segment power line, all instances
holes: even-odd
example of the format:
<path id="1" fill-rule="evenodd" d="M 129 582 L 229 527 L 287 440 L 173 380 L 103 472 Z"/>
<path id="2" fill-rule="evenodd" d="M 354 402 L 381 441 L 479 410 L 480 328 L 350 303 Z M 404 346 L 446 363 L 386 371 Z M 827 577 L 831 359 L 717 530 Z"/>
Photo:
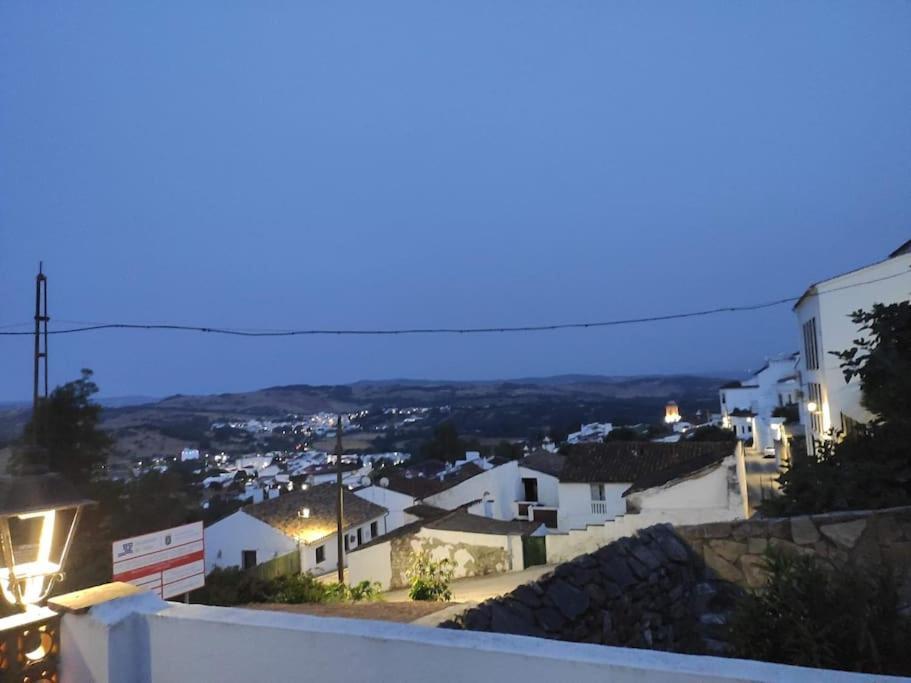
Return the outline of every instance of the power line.
<path id="1" fill-rule="evenodd" d="M 803 298 L 794 296 L 756 304 L 720 307 L 689 312 L 602 321 L 544 324 L 518 326 L 410 328 L 386 329 L 275 329 L 235 328 L 165 323 L 92 323 L 60 330 L 48 330 L 49 335 L 73 334 L 104 330 L 181 331 L 245 337 L 341 336 L 389 336 L 404 335 L 517 333 L 598 328 L 686 319 L 728 313 L 760 310 L 798 301 Z M 809 293 L 804 296 L 812 297 L 862 286 L 911 274 L 910 270 L 866 281 Z M 32 332 L 0 331 L 0 336 L 13 336 L 30 335 Z"/>

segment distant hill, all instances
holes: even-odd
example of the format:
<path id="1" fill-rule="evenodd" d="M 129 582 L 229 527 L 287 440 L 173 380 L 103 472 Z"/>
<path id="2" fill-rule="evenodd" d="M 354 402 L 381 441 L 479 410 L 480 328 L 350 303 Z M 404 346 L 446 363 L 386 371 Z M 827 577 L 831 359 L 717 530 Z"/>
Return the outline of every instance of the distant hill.
<path id="1" fill-rule="evenodd" d="M 563 375 L 509 380 L 451 381 L 402 379 L 361 381 L 345 385 L 297 385 L 275 386 L 253 391 L 204 395 L 175 395 L 160 399 L 129 397 L 104 399 L 104 427 L 115 436 L 120 455 L 171 453 L 183 446 L 201 442 L 209 424 L 226 418 L 273 418 L 287 415 L 409 407 L 447 408 L 461 430 L 482 439 L 507 438 L 526 438 L 529 433 L 554 429 L 563 430 L 581 421 L 612 420 L 618 423 L 660 422 L 665 401 L 676 400 L 684 412 L 717 411 L 717 389 L 730 378 L 692 375 L 604 376 L 596 375 Z M 0 408 L 0 445 L 19 436 L 30 412 L 27 403 Z M 422 433 L 415 432 L 414 439 L 423 438 Z"/>

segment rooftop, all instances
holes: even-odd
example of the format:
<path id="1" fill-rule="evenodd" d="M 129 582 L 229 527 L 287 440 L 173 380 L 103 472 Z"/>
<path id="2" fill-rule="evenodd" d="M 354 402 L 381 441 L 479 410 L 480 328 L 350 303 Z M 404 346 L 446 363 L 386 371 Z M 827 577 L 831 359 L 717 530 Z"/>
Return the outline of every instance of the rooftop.
<path id="1" fill-rule="evenodd" d="M 570 447 L 566 463 L 560 478 L 561 482 L 574 483 L 627 483 L 632 484 L 624 495 L 666 484 L 677 479 L 685 478 L 707 468 L 715 466 L 734 453 L 734 445 L 724 442 L 694 442 L 683 441 L 675 443 L 636 442 L 613 442 L 597 444 L 582 444 Z"/>
<path id="2" fill-rule="evenodd" d="M 315 540 L 334 532 L 337 527 L 336 514 L 337 489 L 334 484 L 328 483 L 303 490 L 298 490 L 258 504 L 243 506 L 242 511 L 274 527 L 289 537 Z M 389 511 L 382 507 L 343 490 L 343 503 L 346 528 L 359 525 L 384 515 Z M 308 516 L 303 516 L 302 511 L 308 509 Z"/>
<path id="3" fill-rule="evenodd" d="M 467 463 L 451 473 L 442 477 L 438 476 L 430 477 L 408 476 L 404 474 L 391 473 L 383 477 L 390 483 L 385 488 L 409 495 L 416 499 L 423 499 L 446 490 L 485 471 L 480 467 L 472 463 Z"/>
<path id="4" fill-rule="evenodd" d="M 554 476 L 559 476 L 563 469 L 567 458 L 561 454 L 540 450 L 532 453 L 517 462 L 520 466 Z"/>

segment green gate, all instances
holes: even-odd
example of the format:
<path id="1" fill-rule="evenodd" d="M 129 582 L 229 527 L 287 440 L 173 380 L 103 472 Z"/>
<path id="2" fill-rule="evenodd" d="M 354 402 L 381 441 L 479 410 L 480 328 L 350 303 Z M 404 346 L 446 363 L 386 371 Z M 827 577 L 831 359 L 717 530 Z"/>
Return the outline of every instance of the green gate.
<path id="1" fill-rule="evenodd" d="M 544 536 L 527 536 L 522 538 L 524 565 L 527 568 L 531 566 L 546 564 L 546 548 Z"/>

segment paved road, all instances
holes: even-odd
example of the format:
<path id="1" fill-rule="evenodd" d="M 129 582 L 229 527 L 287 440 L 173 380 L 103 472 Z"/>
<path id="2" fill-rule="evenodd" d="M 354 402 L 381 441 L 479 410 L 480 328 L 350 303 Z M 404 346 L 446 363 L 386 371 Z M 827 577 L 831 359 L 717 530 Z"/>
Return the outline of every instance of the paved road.
<path id="1" fill-rule="evenodd" d="M 747 484 L 751 510 L 755 512 L 763 501 L 777 493 L 778 486 L 775 480 L 779 473 L 775 458 L 765 458 L 754 451 L 746 451 L 745 456 L 745 465 L 747 477 Z"/>
<path id="2" fill-rule="evenodd" d="M 453 602 L 469 603 L 478 602 L 509 592 L 518 586 L 535 580 L 554 568 L 546 565 L 533 567 L 517 572 L 456 580 L 451 583 L 450 588 L 453 594 Z M 382 595 L 386 601 L 409 601 L 408 591 L 404 589 L 387 592 Z"/>

